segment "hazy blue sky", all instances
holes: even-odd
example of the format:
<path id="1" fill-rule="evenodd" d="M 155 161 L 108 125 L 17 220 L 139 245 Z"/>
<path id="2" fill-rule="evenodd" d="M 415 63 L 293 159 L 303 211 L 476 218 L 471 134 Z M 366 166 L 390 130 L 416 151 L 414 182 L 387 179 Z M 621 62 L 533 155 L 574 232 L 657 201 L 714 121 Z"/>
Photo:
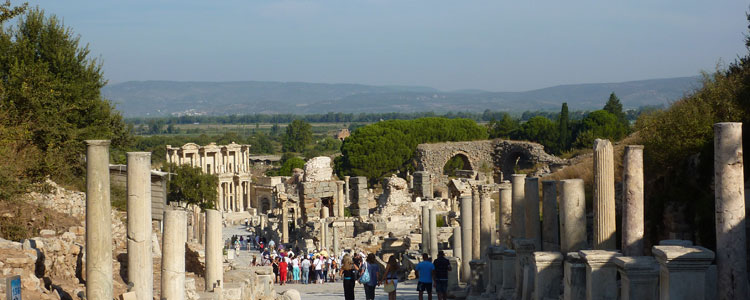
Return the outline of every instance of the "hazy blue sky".
<path id="1" fill-rule="evenodd" d="M 192 1 L 32 1 L 32 3 L 60 17 L 89 44 L 93 54 L 102 58 L 106 77 L 113 83 L 132 80 L 198 80 L 215 81 L 244 80 L 413 85 L 424 85 L 446 90 L 476 88 L 497 91 L 517 91 L 571 83 L 608 82 L 695 75 L 702 70 L 713 71 L 718 61 L 730 62 L 745 51 L 743 41 L 747 28 L 747 2 L 734 0 L 606 1 L 495 1 L 381 0 L 304 1 L 298 0 Z"/>

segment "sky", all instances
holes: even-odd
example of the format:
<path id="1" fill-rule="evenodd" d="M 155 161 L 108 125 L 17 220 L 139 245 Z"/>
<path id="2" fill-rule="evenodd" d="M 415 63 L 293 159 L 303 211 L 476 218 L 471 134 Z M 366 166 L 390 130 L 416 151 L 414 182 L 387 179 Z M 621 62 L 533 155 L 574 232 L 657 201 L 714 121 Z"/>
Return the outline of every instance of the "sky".
<path id="1" fill-rule="evenodd" d="M 702 71 L 712 71 L 746 53 L 744 41 L 748 23 L 745 16 L 750 3 L 739 1 L 652 0 L 606 1 L 597 0 L 547 1 L 468 0 L 462 1 L 423 0 L 328 0 L 160 1 L 127 1 L 29 0 L 30 4 L 58 16 L 89 45 L 92 55 L 101 59 L 105 76 L 112 83 L 137 80 L 218 81 L 288 81 L 390 85 L 428 86 L 443 90 L 480 89 L 491 91 L 522 91 L 564 84 L 612 82 L 697 75 Z"/>

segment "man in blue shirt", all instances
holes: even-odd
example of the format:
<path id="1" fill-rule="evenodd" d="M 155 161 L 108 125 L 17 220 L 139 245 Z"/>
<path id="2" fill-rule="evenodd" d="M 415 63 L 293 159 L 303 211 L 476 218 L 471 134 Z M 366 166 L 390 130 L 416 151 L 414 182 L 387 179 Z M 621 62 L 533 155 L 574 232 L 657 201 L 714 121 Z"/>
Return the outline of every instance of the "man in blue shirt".
<path id="1" fill-rule="evenodd" d="M 435 268 L 433 264 L 430 260 L 428 254 L 424 253 L 423 256 L 423 261 L 417 264 L 415 268 L 416 274 L 418 278 L 418 283 L 417 290 L 419 293 L 419 300 L 423 300 L 423 295 L 424 291 L 428 291 L 428 300 L 432 300 L 432 289 L 433 277 Z"/>

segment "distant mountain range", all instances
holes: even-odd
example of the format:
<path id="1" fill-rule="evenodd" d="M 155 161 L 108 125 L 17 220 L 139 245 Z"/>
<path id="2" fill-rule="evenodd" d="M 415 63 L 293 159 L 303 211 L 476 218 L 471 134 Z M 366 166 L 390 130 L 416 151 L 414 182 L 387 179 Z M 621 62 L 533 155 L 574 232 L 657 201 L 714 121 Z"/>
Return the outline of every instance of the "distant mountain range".
<path id="1" fill-rule="evenodd" d="M 700 77 L 678 77 L 624 82 L 563 85 L 522 92 L 493 92 L 478 90 L 442 91 L 428 87 L 396 86 L 375 86 L 356 84 L 324 84 L 318 83 L 245 81 L 235 82 L 132 81 L 104 86 L 103 95 L 115 103 L 117 108 L 127 117 L 190 115 L 221 115 L 262 113 L 267 114 L 287 113 L 302 114 L 337 112 L 349 113 L 372 112 L 415 112 L 432 111 L 436 112 L 461 111 L 481 112 L 485 110 L 518 112 L 530 110 L 558 110 L 562 102 L 567 102 L 571 110 L 594 110 L 602 108 L 611 92 L 615 92 L 621 100 L 625 108 L 636 108 L 641 106 L 667 104 L 700 87 Z"/>

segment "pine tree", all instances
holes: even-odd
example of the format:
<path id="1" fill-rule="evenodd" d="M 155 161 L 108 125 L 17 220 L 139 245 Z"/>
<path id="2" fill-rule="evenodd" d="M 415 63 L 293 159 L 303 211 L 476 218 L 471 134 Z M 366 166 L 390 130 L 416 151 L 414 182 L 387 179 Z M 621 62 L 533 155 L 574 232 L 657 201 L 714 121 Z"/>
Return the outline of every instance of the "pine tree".
<path id="1" fill-rule="evenodd" d="M 566 102 L 563 102 L 561 112 L 558 120 L 559 142 L 560 151 L 564 151 L 569 149 L 571 143 L 570 132 L 569 116 L 568 107 Z"/>
<path id="2" fill-rule="evenodd" d="M 604 107 L 604 110 L 616 116 L 619 122 L 626 126 L 629 126 L 629 122 L 628 122 L 625 114 L 623 111 L 623 107 L 620 100 L 613 91 L 610 95 L 608 100 Z"/>

